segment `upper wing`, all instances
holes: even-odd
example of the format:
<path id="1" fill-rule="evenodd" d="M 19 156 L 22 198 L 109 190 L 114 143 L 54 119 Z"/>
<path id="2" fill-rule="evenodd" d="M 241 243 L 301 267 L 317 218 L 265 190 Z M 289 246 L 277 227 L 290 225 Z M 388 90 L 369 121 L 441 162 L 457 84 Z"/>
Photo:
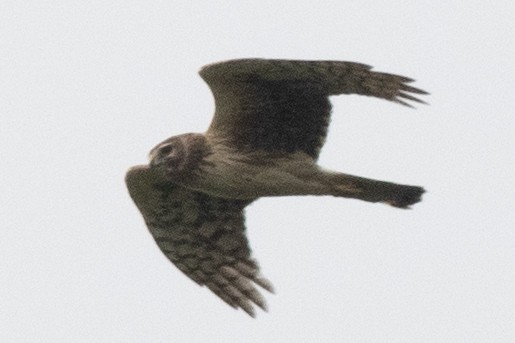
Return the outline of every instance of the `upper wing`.
<path id="1" fill-rule="evenodd" d="M 357 94 L 378 97 L 410 106 L 406 101 L 424 102 L 409 94 L 427 94 L 426 92 L 407 85 L 412 79 L 401 76 L 371 71 L 371 66 L 352 62 L 243 59 L 218 63 L 206 66 L 199 73 L 209 86 L 214 96 L 217 111 L 207 133 L 228 139 L 239 148 L 258 149 L 287 152 L 302 151 L 316 159 L 326 137 L 331 107 L 328 99 L 328 95 L 347 94 Z"/>
<path id="2" fill-rule="evenodd" d="M 273 293 L 271 283 L 259 275 L 259 267 L 252 258 L 245 232 L 243 209 L 250 201 L 225 200 L 183 188 L 165 181 L 154 171 L 147 166 L 138 166 L 130 169 L 126 176 L 126 182 L 130 195 L 141 212 L 148 227 L 159 247 L 169 260 L 189 277 L 199 284 L 207 287 L 232 307 L 241 308 L 253 317 L 254 313 L 252 302 L 266 310 L 265 300 L 255 287 L 254 283 Z"/>

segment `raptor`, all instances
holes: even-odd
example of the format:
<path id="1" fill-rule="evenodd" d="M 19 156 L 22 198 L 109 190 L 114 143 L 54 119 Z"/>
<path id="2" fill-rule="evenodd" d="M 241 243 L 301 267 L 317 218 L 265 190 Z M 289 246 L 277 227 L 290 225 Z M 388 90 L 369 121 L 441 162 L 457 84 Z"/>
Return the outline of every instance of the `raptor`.
<path id="1" fill-rule="evenodd" d="M 390 205 L 399 208 L 407 208 L 421 200 L 424 189 L 420 187 L 375 180 L 324 169 L 316 163 L 326 137 L 330 118 L 331 106 L 328 97 L 332 95 L 357 94 L 381 98 L 408 106 L 413 102 L 424 103 L 417 97 L 428 93 L 409 85 L 413 80 L 406 77 L 374 71 L 367 65 L 352 62 L 252 59 L 239 59 L 208 65 L 199 72 L 209 86 L 214 96 L 216 108 L 211 124 L 205 133 L 190 133 L 172 137 L 160 143 L 149 152 L 149 165 L 134 166 L 126 173 L 126 183 L 131 197 L 142 214 L 148 228 L 160 249 L 172 263 L 194 281 L 208 288 L 232 307 L 242 309 L 251 316 L 255 315 L 254 304 L 266 310 L 266 303 L 257 286 L 273 293 L 272 284 L 261 275 L 258 264 L 252 257 L 245 231 L 244 209 L 257 198 L 275 196 L 328 195 Z"/>

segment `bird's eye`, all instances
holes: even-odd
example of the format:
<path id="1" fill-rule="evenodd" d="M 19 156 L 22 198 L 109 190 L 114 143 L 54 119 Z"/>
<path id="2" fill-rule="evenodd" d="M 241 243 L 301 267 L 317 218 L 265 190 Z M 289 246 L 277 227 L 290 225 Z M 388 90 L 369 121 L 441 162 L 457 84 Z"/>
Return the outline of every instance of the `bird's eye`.
<path id="1" fill-rule="evenodd" d="M 173 148 L 171 145 L 167 145 L 160 149 L 161 154 L 163 155 L 167 155 L 172 152 Z"/>

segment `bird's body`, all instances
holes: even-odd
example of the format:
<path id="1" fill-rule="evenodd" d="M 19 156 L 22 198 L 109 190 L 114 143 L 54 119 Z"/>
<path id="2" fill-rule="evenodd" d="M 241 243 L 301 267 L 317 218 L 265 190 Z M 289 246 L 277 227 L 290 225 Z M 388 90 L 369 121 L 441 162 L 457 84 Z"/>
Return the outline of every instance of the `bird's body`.
<path id="1" fill-rule="evenodd" d="M 246 154 L 242 154 L 224 142 L 219 142 L 215 139 L 209 139 L 208 135 L 204 144 L 210 147 L 210 152 L 199 166 L 199 176 L 194 182 L 182 184 L 183 186 L 215 196 L 230 199 L 252 200 L 260 197 L 310 194 L 317 195 L 327 194 L 330 190 L 328 186 L 323 184 L 319 175 L 323 173 L 310 156 L 300 152 L 286 155 L 262 151 L 254 151 Z"/>
<path id="2" fill-rule="evenodd" d="M 411 79 L 395 75 L 373 72 L 366 65 L 348 62 L 269 60 L 248 59 L 223 62 L 205 67 L 200 74 L 211 88 L 215 98 L 216 110 L 214 119 L 205 134 L 192 133 L 172 137 L 157 145 L 150 153 L 150 165 L 130 168 L 126 180 L 131 196 L 142 213 L 148 227 L 162 251 L 176 266 L 199 284 L 205 285 L 231 306 L 241 308 L 253 316 L 252 302 L 265 309 L 265 301 L 255 288 L 254 283 L 272 292 L 271 284 L 259 275 L 259 268 L 251 256 L 245 234 L 243 209 L 259 197 L 298 195 L 328 195 L 358 199 L 370 202 L 383 202 L 399 208 L 406 208 L 419 201 L 424 190 L 420 187 L 403 185 L 324 170 L 316 162 L 326 137 L 330 116 L 329 95 L 354 93 L 378 97 L 408 105 L 403 99 L 423 102 L 408 93 L 427 94 L 423 91 L 406 85 Z"/>

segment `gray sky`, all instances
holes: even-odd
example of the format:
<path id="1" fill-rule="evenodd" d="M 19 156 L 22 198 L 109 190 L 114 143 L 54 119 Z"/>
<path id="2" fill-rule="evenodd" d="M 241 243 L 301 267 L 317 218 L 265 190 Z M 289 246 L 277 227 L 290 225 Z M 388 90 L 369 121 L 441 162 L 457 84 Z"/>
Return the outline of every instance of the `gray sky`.
<path id="1" fill-rule="evenodd" d="M 515 122 L 513 110 L 515 82 L 514 12 L 510 1 L 460 1 L 434 2 L 394 1 L 187 1 L 3 1 L 0 5 L 0 154 L 2 162 L 0 185 L 0 279 L 0 339 L 4 342 L 407 342 L 515 342 L 515 176 Z M 424 186 L 428 190 L 423 202 L 408 211 L 353 200 L 307 197 L 261 199 L 247 209 L 247 225 L 252 247 L 264 273 L 275 285 L 277 295 L 266 294 L 270 309 L 253 320 L 240 311 L 234 311 L 209 292 L 183 276 L 159 251 L 125 189 L 123 178 L 128 166 L 146 162 L 146 154 L 155 144 L 172 135 L 206 130 L 214 108 L 209 90 L 197 74 L 200 66 L 217 61 L 243 57 L 349 60 L 372 64 L 375 69 L 416 78 L 415 85 L 430 92 L 430 106 L 419 105 L 417 111 L 384 101 L 356 96 L 333 97 L 333 121 L 320 162 L 325 167 L 368 177 Z"/>

